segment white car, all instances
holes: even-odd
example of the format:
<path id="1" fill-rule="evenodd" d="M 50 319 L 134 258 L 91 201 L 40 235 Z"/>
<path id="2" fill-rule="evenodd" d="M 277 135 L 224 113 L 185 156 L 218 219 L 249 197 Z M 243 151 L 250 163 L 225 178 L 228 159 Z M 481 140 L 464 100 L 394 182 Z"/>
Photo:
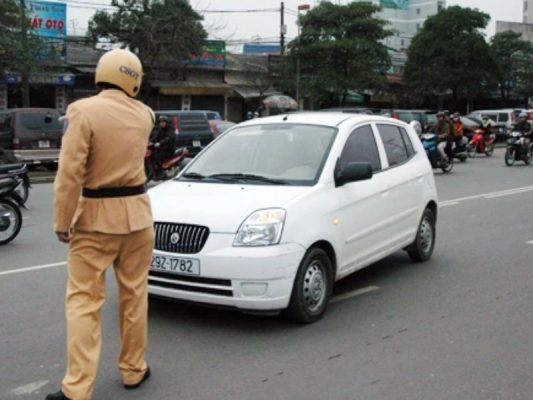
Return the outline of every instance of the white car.
<path id="1" fill-rule="evenodd" d="M 420 141 L 412 127 L 400 121 L 378 116 L 329 113 L 299 113 L 252 120 L 235 126 L 219 137 L 188 165 L 177 178 L 150 190 L 156 233 L 156 239 L 149 279 L 149 294 L 155 296 L 234 308 L 249 312 L 283 311 L 296 321 L 313 322 L 324 314 L 331 296 L 334 282 L 403 248 L 413 260 L 424 261 L 430 258 L 434 249 L 437 212 L 437 195 L 432 169 Z"/>

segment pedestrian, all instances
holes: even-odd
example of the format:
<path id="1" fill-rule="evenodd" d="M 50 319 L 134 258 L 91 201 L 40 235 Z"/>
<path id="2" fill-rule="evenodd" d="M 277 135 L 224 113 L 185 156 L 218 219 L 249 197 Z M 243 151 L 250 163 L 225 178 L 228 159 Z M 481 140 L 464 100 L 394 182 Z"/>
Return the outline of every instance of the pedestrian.
<path id="1" fill-rule="evenodd" d="M 136 388 L 150 376 L 150 370 L 145 360 L 147 341 L 147 280 L 154 238 L 150 201 L 146 193 L 143 161 L 150 133 L 154 125 L 155 117 L 151 109 L 133 98 L 138 94 L 143 75 L 141 61 L 130 51 L 117 49 L 105 53 L 97 64 L 94 83 L 102 90 L 98 95 L 72 103 L 67 112 L 57 175 L 54 186 L 55 194 L 55 231 L 59 240 L 70 245 L 68 260 L 68 278 L 66 298 L 67 344 L 67 367 L 60 392 L 47 395 L 46 400 L 90 400 L 93 394 L 101 350 L 101 310 L 105 297 L 105 273 L 108 266 L 113 265 L 119 288 L 121 350 L 118 363 L 124 386 L 129 389 Z"/>
<path id="2" fill-rule="evenodd" d="M 176 149 L 176 134 L 169 124 L 169 119 L 165 114 L 158 117 L 158 126 L 152 134 L 150 140 L 153 144 L 154 150 L 154 162 L 157 169 L 156 176 L 160 176 L 163 170 L 162 166 L 165 160 L 173 156 Z"/>

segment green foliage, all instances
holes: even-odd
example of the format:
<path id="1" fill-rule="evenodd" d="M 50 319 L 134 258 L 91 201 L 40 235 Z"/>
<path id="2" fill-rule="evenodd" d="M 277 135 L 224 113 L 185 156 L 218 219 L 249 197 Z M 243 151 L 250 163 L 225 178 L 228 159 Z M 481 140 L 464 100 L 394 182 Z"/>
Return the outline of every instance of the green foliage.
<path id="1" fill-rule="evenodd" d="M 142 61 L 148 78 L 156 68 L 169 68 L 178 70 L 183 66 L 183 62 L 189 58 L 191 54 L 199 52 L 207 35 L 201 23 L 202 17 L 194 11 L 187 0 L 127 0 L 121 1 L 113 0 L 112 4 L 117 7 L 116 12 L 98 11 L 89 23 L 89 30 L 88 35 L 93 42 L 106 41 L 119 44 L 137 53 Z"/>
<path id="2" fill-rule="evenodd" d="M 387 83 L 385 72 L 390 68 L 390 58 L 386 47 L 380 42 L 392 33 L 385 29 L 386 22 L 376 17 L 379 7 L 369 2 L 353 2 L 347 5 L 335 5 L 328 1 L 324 1 L 300 18 L 301 28 L 301 35 L 289 44 L 289 54 L 284 74 L 287 81 L 294 81 L 298 57 L 300 61 L 301 82 L 300 86 L 302 94 L 320 106 L 344 105 L 350 93 L 354 91 L 383 88 Z"/>
<path id="3" fill-rule="evenodd" d="M 530 43 L 521 39 L 521 34 L 510 31 L 498 33 L 491 39 L 491 50 L 496 66 L 496 76 L 498 80 L 502 99 L 504 101 L 508 99 L 512 88 L 516 83 L 519 73 L 523 72 L 524 68 L 528 69 L 529 65 L 525 65 L 524 60 L 531 59 L 531 54 L 533 47 Z"/>
<path id="4" fill-rule="evenodd" d="M 468 8 L 453 6 L 445 9 L 427 19 L 422 28 L 413 39 L 407 52 L 408 60 L 405 69 L 405 79 L 409 87 L 415 92 L 424 95 L 442 95 L 450 91 L 454 98 L 472 99 L 491 87 L 493 77 L 494 65 L 489 46 L 480 30 L 486 27 L 490 19 L 488 14 Z"/>

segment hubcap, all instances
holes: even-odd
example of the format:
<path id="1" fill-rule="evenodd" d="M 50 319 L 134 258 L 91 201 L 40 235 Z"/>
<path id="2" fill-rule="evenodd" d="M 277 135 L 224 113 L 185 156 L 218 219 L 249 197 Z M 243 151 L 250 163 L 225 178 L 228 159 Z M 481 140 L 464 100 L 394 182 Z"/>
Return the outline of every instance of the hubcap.
<path id="1" fill-rule="evenodd" d="M 420 229 L 420 244 L 421 248 L 424 253 L 428 253 L 431 249 L 433 242 L 433 229 L 431 224 L 428 218 L 424 218 L 421 224 Z"/>
<path id="2" fill-rule="evenodd" d="M 309 311 L 314 312 L 318 310 L 322 305 L 324 301 L 326 293 L 326 283 L 322 266 L 317 260 L 309 265 L 306 271 L 303 283 L 303 290 L 304 304 Z"/>

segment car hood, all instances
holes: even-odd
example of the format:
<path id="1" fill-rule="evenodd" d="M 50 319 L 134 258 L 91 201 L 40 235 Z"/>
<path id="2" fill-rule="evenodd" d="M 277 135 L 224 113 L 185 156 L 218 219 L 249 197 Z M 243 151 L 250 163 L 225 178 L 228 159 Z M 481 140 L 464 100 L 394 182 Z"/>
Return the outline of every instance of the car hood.
<path id="1" fill-rule="evenodd" d="M 235 233 L 246 218 L 256 210 L 277 207 L 282 207 L 290 201 L 310 191 L 310 187 L 229 184 L 186 182 L 172 181 L 157 186 L 149 190 L 149 195 L 151 199 L 154 221 L 190 224 L 208 226 L 211 232 L 226 233 Z"/>

